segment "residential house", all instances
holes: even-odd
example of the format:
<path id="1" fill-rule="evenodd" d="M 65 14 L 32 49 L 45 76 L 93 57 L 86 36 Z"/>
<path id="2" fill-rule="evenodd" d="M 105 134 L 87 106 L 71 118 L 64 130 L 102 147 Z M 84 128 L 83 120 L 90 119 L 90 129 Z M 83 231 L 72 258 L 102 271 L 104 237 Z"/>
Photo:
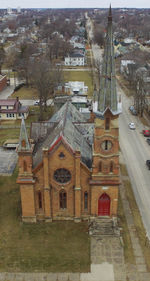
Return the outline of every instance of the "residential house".
<path id="1" fill-rule="evenodd" d="M 65 58 L 65 65 L 68 66 L 84 66 L 85 64 L 85 56 L 83 54 L 79 53 L 72 53 L 66 57 Z"/>
<path id="2" fill-rule="evenodd" d="M 80 108 L 87 108 L 89 104 L 87 97 L 88 88 L 89 87 L 84 85 L 84 82 L 76 81 L 70 81 L 66 83 L 64 84 L 66 85 L 59 85 L 56 90 L 55 93 L 54 103 L 56 110 L 60 109 L 61 106 L 65 104 L 66 101 L 70 101 L 76 108 L 80 110 Z"/>
<path id="3" fill-rule="evenodd" d="M 29 111 L 28 107 L 22 105 L 19 100 L 18 98 L 14 99 L 1 99 L 0 102 L 0 120 L 12 120 L 21 119 L 23 116 L 25 120 L 26 119 L 28 115 Z"/>

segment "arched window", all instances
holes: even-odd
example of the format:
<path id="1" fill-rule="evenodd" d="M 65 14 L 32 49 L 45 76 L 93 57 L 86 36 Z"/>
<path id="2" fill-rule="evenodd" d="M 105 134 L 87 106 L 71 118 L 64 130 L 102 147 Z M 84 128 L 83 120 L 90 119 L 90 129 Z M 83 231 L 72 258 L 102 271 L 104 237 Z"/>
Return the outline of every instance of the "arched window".
<path id="1" fill-rule="evenodd" d="M 61 159 L 65 158 L 65 156 L 63 152 L 60 152 L 59 155 L 60 160 Z"/>
<path id="2" fill-rule="evenodd" d="M 24 159 L 23 164 L 23 171 L 26 172 L 27 170 L 27 163 Z"/>
<path id="3" fill-rule="evenodd" d="M 66 209 L 67 207 L 67 194 L 64 190 L 60 192 L 59 196 L 60 208 L 62 209 Z"/>
<path id="4" fill-rule="evenodd" d="M 110 118 L 108 117 L 106 117 L 105 122 L 105 130 L 109 130 L 110 128 Z"/>
<path id="5" fill-rule="evenodd" d="M 84 193 L 84 209 L 88 209 L 88 192 L 86 190 Z"/>
<path id="6" fill-rule="evenodd" d="M 112 174 L 113 170 L 113 161 L 111 161 L 110 164 L 110 171 Z"/>
<path id="7" fill-rule="evenodd" d="M 42 207 L 42 196 L 41 191 L 38 191 L 38 206 L 40 210 Z"/>
<path id="8" fill-rule="evenodd" d="M 99 164 L 99 172 L 102 172 L 102 161 L 100 161 Z"/>

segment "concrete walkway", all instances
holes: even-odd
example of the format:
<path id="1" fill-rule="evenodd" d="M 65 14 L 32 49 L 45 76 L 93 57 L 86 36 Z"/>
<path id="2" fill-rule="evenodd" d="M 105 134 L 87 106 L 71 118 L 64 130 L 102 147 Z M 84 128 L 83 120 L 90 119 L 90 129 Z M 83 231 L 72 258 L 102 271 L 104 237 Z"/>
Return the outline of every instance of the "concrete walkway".
<path id="1" fill-rule="evenodd" d="M 14 91 L 14 86 L 7 86 L 4 90 L 0 92 L 0 99 L 7 99 L 10 95 L 11 97 L 11 95 Z"/>
<path id="2" fill-rule="evenodd" d="M 130 178 L 127 176 L 123 177 L 122 175 L 121 180 L 121 185 L 120 192 L 123 204 L 124 211 L 127 222 L 128 227 L 131 240 L 133 248 L 133 252 L 135 257 L 136 264 L 134 265 L 126 265 L 126 272 L 128 280 L 129 281 L 150 281 L 150 272 L 147 271 L 147 269 L 144 257 L 140 244 L 138 236 L 135 228 L 133 216 L 131 211 L 129 203 L 126 196 L 125 187 L 123 183 L 123 180 L 126 179 L 126 180 Z M 124 163 L 124 160 L 122 156 L 121 157 L 121 162 Z"/>

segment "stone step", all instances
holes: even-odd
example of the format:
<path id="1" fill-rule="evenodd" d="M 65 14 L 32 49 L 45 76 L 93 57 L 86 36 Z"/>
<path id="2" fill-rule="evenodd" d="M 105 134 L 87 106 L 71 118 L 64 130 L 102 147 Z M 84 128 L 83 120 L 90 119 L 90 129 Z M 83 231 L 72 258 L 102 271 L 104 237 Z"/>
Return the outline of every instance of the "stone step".
<path id="1" fill-rule="evenodd" d="M 115 225 L 113 220 L 109 218 L 95 218 L 95 221 L 93 218 L 90 222 L 89 227 L 89 234 L 93 236 L 118 236 L 120 233 L 118 227 Z"/>

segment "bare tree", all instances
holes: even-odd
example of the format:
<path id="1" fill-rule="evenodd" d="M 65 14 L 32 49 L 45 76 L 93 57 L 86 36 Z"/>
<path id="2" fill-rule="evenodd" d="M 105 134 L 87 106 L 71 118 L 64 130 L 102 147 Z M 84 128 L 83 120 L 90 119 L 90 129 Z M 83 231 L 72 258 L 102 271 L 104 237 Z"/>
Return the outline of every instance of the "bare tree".
<path id="1" fill-rule="evenodd" d="M 134 98 L 134 104 L 137 111 L 140 115 L 142 118 L 144 110 L 147 106 L 147 100 L 145 86 L 144 80 L 144 76 L 142 75 L 137 75 L 136 80 L 136 86 Z"/>
<path id="2" fill-rule="evenodd" d="M 3 46 L 4 45 L 0 45 L 0 75 L 1 73 L 2 65 L 3 65 L 5 58 L 5 52 Z"/>
<path id="3" fill-rule="evenodd" d="M 100 90 L 100 78 L 102 66 L 102 64 L 101 60 L 97 58 L 98 59 L 94 60 L 94 65 L 96 69 L 97 73 L 98 87 Z"/>
<path id="4" fill-rule="evenodd" d="M 20 53 L 17 54 L 16 59 L 14 63 L 14 68 L 18 73 L 18 75 L 26 80 L 26 84 L 27 86 L 29 85 L 30 75 L 30 66 L 31 58 L 32 54 L 36 51 L 36 48 L 34 44 L 25 43 L 25 42 L 20 45 Z"/>
<path id="5" fill-rule="evenodd" d="M 42 120 L 43 120 L 43 112 L 47 110 L 47 101 L 49 98 L 53 98 L 54 90 L 54 89 L 62 80 L 63 79 L 61 69 L 58 69 L 51 64 L 49 63 L 45 57 L 42 57 L 41 59 L 33 63 L 32 68 L 31 74 L 32 80 L 32 85 L 37 89 L 39 97 L 40 105 L 40 115 L 39 119 Z"/>
<path id="6" fill-rule="evenodd" d="M 101 47 L 105 46 L 104 45 L 104 32 L 97 26 L 98 27 L 94 28 L 94 42 L 100 46 Z"/>

